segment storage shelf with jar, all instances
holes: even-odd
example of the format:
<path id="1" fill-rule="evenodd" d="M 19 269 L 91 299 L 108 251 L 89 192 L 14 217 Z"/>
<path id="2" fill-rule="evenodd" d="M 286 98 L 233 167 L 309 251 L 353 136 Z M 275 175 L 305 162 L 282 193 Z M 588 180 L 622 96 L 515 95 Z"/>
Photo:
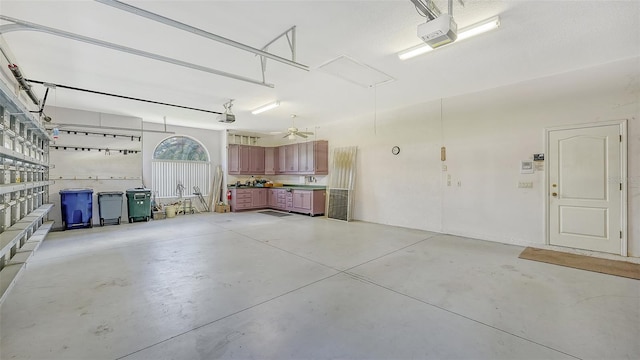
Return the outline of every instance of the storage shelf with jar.
<path id="1" fill-rule="evenodd" d="M 0 303 L 2 302 L 30 257 L 40 244 L 52 226 L 52 222 L 48 220 L 48 214 L 52 207 L 49 203 L 49 145 L 50 137 L 40 120 L 33 115 L 10 88 L 0 80 Z"/>

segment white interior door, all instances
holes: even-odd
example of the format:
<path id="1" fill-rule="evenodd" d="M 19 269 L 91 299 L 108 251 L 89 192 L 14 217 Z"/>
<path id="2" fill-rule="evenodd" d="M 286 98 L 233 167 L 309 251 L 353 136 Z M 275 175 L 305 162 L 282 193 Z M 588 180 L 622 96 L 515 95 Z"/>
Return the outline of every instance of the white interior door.
<path id="1" fill-rule="evenodd" d="M 548 159 L 549 193 L 548 209 L 549 243 L 553 245 L 618 254 L 622 254 L 627 251 L 623 244 L 623 182 L 622 129 L 620 124 L 548 131 L 549 154 Z"/>

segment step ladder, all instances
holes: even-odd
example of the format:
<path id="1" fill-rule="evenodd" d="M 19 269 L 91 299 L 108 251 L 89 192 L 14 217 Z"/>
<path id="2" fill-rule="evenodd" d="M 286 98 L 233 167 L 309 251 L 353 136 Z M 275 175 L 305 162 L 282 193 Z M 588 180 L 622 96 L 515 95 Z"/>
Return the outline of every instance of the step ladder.
<path id="1" fill-rule="evenodd" d="M 200 189 L 199 186 L 195 186 L 193 187 L 194 191 L 194 195 L 197 195 L 198 198 L 206 212 L 210 212 L 210 209 L 202 194 Z"/>

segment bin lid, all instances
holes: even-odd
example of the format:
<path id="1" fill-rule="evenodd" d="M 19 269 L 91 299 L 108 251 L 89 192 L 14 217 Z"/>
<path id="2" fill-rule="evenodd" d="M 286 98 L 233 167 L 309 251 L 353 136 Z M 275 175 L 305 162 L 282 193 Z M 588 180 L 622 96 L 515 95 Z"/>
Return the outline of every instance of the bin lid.
<path id="1" fill-rule="evenodd" d="M 141 188 L 130 188 L 132 189 L 127 189 L 127 193 L 140 192 L 151 192 L 151 189 Z"/>
<path id="2" fill-rule="evenodd" d="M 123 192 L 119 191 L 112 191 L 108 192 L 98 192 L 97 195 L 123 195 Z"/>
<path id="3" fill-rule="evenodd" d="M 59 191 L 60 194 L 64 194 L 81 193 L 93 193 L 93 189 L 83 188 L 78 188 L 76 189 L 63 189 Z"/>

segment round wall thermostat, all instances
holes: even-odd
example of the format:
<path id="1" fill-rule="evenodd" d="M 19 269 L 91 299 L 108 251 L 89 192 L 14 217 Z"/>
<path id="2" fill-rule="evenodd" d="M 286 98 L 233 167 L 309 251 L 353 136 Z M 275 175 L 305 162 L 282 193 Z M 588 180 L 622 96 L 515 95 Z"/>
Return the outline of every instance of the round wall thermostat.
<path id="1" fill-rule="evenodd" d="M 398 155 L 400 152 L 400 148 L 398 146 L 394 146 L 392 149 L 392 154 L 394 155 Z"/>

